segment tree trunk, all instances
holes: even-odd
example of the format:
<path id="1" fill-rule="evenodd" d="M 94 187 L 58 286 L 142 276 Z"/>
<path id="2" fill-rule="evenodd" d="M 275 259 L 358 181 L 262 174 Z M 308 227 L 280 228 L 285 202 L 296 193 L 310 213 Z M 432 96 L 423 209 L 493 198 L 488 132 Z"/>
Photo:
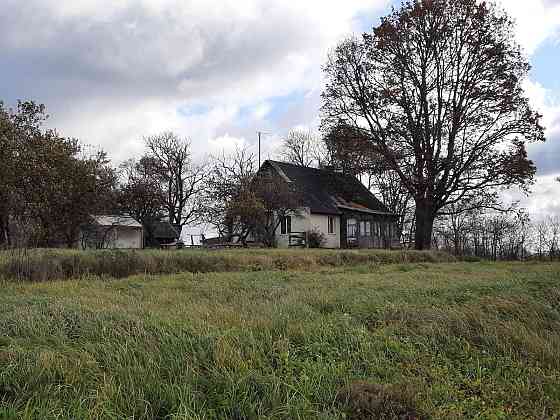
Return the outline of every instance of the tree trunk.
<path id="1" fill-rule="evenodd" d="M 435 214 L 433 207 L 424 201 L 417 201 L 416 204 L 415 217 L 416 221 L 415 242 L 415 250 L 427 250 L 431 249 L 432 243 L 432 237 Z"/>
<path id="2" fill-rule="evenodd" d="M 10 239 L 8 222 L 3 220 L 3 218 L 0 218 L 0 248 L 5 247 L 9 247 L 10 245 Z"/>

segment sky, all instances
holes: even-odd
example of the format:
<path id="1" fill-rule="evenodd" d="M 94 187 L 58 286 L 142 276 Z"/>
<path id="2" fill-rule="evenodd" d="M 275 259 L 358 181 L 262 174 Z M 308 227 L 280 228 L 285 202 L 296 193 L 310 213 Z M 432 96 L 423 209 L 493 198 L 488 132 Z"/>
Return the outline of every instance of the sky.
<path id="1" fill-rule="evenodd" d="M 208 154 L 240 146 L 255 147 L 258 131 L 263 131 L 263 157 L 273 156 L 283 137 L 294 127 L 316 128 L 319 122 L 320 97 L 323 80 L 321 68 L 329 50 L 345 37 L 367 31 L 379 23 L 379 18 L 389 12 L 393 2 L 389 0 L 2 0 L 0 23 L 0 99 L 12 106 L 19 99 L 31 99 L 45 104 L 51 117 L 48 123 L 62 134 L 106 150 L 116 163 L 143 152 L 143 137 L 169 130 L 191 139 L 195 156 L 201 160 Z M 512 192 L 508 196 L 521 199 L 524 207 L 537 218 L 547 215 L 560 215 L 560 183 L 553 181 L 560 173 L 560 0 L 498 0 L 515 20 L 517 37 L 534 67 L 525 83 L 525 89 L 535 108 L 543 114 L 547 143 L 529 146 L 529 154 L 538 167 L 538 177 L 531 196 L 524 197 Z"/>

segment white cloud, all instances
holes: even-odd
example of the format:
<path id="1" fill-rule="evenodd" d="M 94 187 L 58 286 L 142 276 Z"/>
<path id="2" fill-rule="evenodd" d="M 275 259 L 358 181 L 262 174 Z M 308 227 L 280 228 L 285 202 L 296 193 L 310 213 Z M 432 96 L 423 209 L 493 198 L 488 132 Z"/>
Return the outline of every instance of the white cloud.
<path id="1" fill-rule="evenodd" d="M 118 161 L 142 152 L 142 137 L 165 130 L 173 130 L 192 139 L 196 154 L 201 157 L 218 148 L 255 145 L 257 130 L 269 131 L 263 140 L 263 159 L 274 155 L 284 134 L 293 126 L 317 127 L 322 67 L 327 52 L 339 39 L 356 30 L 356 17 L 389 12 L 390 0 L 348 0 L 344 1 L 296 0 L 3 0 L 0 18 L 0 66 L 3 78 L 2 99 L 12 102 L 29 98 L 45 103 L 53 117 L 51 123 L 63 133 L 103 147 Z M 501 0 L 503 7 L 518 21 L 517 34 L 522 45 L 532 55 L 544 41 L 557 37 L 560 23 L 560 3 L 556 0 Z M 560 140 L 560 110 L 551 93 L 534 81 L 527 83 L 527 91 L 536 107 L 543 112 L 549 138 Z M 541 203 L 556 185 L 547 178 L 537 184 L 533 208 L 556 208 Z M 279 114 L 274 113 L 274 98 L 291 95 L 295 92 L 302 94 Z M 533 155 L 550 157 L 553 143 L 529 149 Z"/>
<path id="2" fill-rule="evenodd" d="M 225 135 L 209 140 L 210 148 L 209 153 L 219 153 L 223 152 L 227 154 L 237 149 L 242 149 L 246 147 L 247 142 L 245 138 L 239 138 L 228 135 L 230 134 L 225 134 Z"/>
<path id="3" fill-rule="evenodd" d="M 240 109 L 247 108 L 255 121 L 266 119 L 271 110 L 269 98 L 288 95 L 295 91 L 310 91 L 320 86 L 322 64 L 328 49 L 353 29 L 353 19 L 359 12 L 370 12 L 388 4 L 388 0 L 329 2 L 317 0 L 295 1 L 273 0 L 111 0 L 29 0 L 25 2 L 5 0 L 0 18 L 0 65 L 10 82 L 3 94 L 5 99 L 12 102 L 19 98 L 30 98 L 46 103 L 53 118 L 52 122 L 62 133 L 104 146 L 118 161 L 138 151 L 141 137 L 160 129 L 171 129 L 192 137 L 197 153 L 204 153 L 209 140 L 229 132 L 236 136 L 247 135 L 249 128 L 238 128 L 233 134 L 232 127 Z M 210 112 L 186 116 L 178 115 L 176 110 L 201 105 Z M 264 127 L 251 127 L 252 132 Z"/>
<path id="4" fill-rule="evenodd" d="M 254 107 L 253 116 L 254 120 L 261 120 L 265 118 L 271 111 L 272 110 L 272 106 L 268 103 L 264 103 L 258 104 L 258 105 Z"/>
<path id="5" fill-rule="evenodd" d="M 557 35 L 560 25 L 560 2 L 553 0 L 500 0 L 501 6 L 516 20 L 516 32 L 519 42 L 529 54 L 534 53 L 538 46 L 546 40 Z"/>

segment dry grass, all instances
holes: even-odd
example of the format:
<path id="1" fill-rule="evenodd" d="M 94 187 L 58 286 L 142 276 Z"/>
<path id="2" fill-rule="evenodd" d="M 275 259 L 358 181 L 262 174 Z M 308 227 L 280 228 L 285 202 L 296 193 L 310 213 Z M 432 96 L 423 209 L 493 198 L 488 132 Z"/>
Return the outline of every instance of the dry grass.
<path id="1" fill-rule="evenodd" d="M 438 252 L 367 250 L 354 251 L 302 250 L 241 250 L 219 251 L 187 250 L 178 251 L 156 251 L 152 250 L 132 251 L 107 250 L 97 251 L 59 250 L 19 250 L 0 252 L 0 278 L 19 281 L 43 281 L 69 279 L 93 275 L 122 278 L 137 274 L 170 274 L 184 272 L 202 273 L 213 272 L 280 270 L 315 270 L 324 266 L 350 266 L 360 264 L 379 264 L 417 262 L 448 262 L 455 259 L 447 254 Z"/>

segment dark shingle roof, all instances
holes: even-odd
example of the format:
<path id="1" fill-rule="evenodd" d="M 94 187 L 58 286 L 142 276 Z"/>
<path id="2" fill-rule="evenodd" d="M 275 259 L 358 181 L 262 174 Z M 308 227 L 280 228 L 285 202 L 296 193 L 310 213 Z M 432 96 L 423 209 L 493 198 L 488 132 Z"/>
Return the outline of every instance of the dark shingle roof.
<path id="1" fill-rule="evenodd" d="M 312 213 L 327 214 L 340 214 L 342 209 L 350 209 L 367 212 L 391 214 L 388 208 L 379 200 L 355 177 L 330 170 L 310 168 L 282 162 L 266 160 L 261 170 L 267 166 L 271 167 L 287 182 L 293 183 L 298 190 L 302 192 L 303 205 L 310 208 Z"/>
<path id="2" fill-rule="evenodd" d="M 175 240 L 179 239 L 181 231 L 181 227 L 178 225 L 174 225 L 166 221 L 159 221 L 152 224 L 153 233 L 153 237 L 157 239 L 171 239 Z"/>

